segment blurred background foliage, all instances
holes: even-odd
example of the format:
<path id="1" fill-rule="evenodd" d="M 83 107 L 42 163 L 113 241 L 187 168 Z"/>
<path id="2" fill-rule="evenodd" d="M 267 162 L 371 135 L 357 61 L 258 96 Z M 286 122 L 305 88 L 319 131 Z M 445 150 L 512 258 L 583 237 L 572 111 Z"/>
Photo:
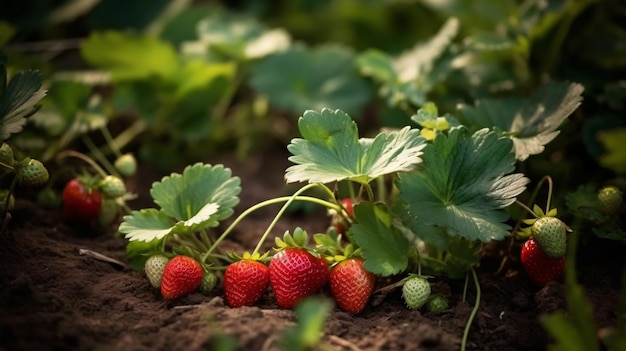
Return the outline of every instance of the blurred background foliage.
<path id="1" fill-rule="evenodd" d="M 0 47 L 8 55 L 9 71 L 37 69 L 43 72 L 48 92 L 41 109 L 15 143 L 32 154 L 40 154 L 45 162 L 58 151 L 85 141 L 86 134 L 96 141 L 110 130 L 116 146 L 136 151 L 141 159 L 165 170 L 202 158 L 213 152 L 234 151 L 243 159 L 275 142 L 286 143 L 296 135 L 296 120 L 306 109 L 341 108 L 359 122 L 362 133 L 374 133 L 381 127 L 396 127 L 412 123 L 410 117 L 427 102 L 434 102 L 442 113 L 459 114 L 459 107 L 487 97 L 529 96 L 547 81 L 579 82 L 585 87 L 583 106 L 562 125 L 560 136 L 542 153 L 523 165 L 531 177 L 548 173 L 573 187 L 578 173 L 588 171 L 590 162 L 599 169 L 590 180 L 599 182 L 626 174 L 626 153 L 619 143 L 626 134 L 626 3 L 620 0 L 295 0 L 260 1 L 250 0 L 212 1 L 169 0 L 35 0 L 5 2 L 0 13 Z"/>

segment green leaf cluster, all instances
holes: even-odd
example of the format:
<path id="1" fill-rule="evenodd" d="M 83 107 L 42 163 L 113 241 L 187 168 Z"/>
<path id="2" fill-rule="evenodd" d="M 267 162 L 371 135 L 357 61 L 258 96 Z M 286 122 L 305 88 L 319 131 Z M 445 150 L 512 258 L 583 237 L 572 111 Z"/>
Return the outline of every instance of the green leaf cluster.
<path id="1" fill-rule="evenodd" d="M 26 118 L 35 113 L 39 109 L 38 103 L 46 94 L 47 90 L 40 90 L 42 83 L 42 77 L 40 72 L 31 70 L 16 73 L 9 79 L 7 71 L 6 61 L 6 57 L 4 53 L 0 51 L 0 140 L 6 140 L 13 134 L 21 132 L 26 122 Z"/>
<path id="2" fill-rule="evenodd" d="M 218 225 L 220 221 L 230 217 L 234 211 L 233 207 L 239 203 L 238 195 L 240 191 L 240 181 L 238 177 L 233 177 L 230 170 L 220 165 L 211 166 L 207 164 L 197 163 L 184 169 L 182 174 L 174 173 L 153 184 L 150 193 L 156 204 L 160 206 L 160 209 L 150 208 L 132 212 L 124 218 L 118 230 L 130 241 L 140 241 L 149 242 L 155 240 L 161 240 L 171 233 L 182 235 L 189 235 Z"/>
<path id="3" fill-rule="evenodd" d="M 287 182 L 327 183 L 344 180 L 350 180 L 362 184 L 366 184 L 383 175 L 399 172 L 406 172 L 414 170 L 421 160 L 422 149 L 426 146 L 424 137 L 419 136 L 419 130 L 406 127 L 401 130 L 378 134 L 375 138 L 359 138 L 356 124 L 349 115 L 342 111 L 324 108 L 319 112 L 311 110 L 306 111 L 298 122 L 298 127 L 303 138 L 294 138 L 288 146 L 288 150 L 294 155 L 288 159 L 296 164 L 287 169 L 285 177 Z"/>
<path id="4" fill-rule="evenodd" d="M 259 93 L 267 96 L 271 104 L 279 108 L 295 113 L 309 109 L 320 110 L 324 108 L 340 109 L 350 113 L 359 113 L 364 106 L 371 100 L 371 88 L 367 81 L 357 73 L 355 54 L 348 48 L 342 46 L 330 44 L 312 48 L 301 45 L 294 45 L 285 50 L 266 57 L 252 67 L 251 72 L 250 85 Z"/>
<path id="5" fill-rule="evenodd" d="M 448 135 L 440 134 L 424 150 L 422 171 L 400 175 L 396 183 L 402 200 L 406 203 L 406 210 L 419 221 L 425 224 L 447 228 L 449 234 L 462 236 L 470 240 L 479 240 L 483 242 L 502 239 L 509 235 L 510 226 L 504 222 L 509 218 L 505 208 L 513 203 L 518 195 L 524 191 L 529 180 L 519 173 L 509 174 L 514 170 L 515 162 L 511 140 L 499 137 L 497 132 L 482 129 L 472 134 L 466 127 L 461 126 L 452 129 Z"/>

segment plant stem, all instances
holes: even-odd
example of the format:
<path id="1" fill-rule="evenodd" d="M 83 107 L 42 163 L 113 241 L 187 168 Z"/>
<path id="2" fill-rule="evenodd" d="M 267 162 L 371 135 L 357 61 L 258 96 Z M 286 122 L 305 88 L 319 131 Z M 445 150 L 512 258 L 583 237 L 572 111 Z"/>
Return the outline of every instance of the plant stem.
<path id="1" fill-rule="evenodd" d="M 107 173 L 92 159 L 86 155 L 82 153 L 72 150 L 67 150 L 60 152 L 57 156 L 57 160 L 60 160 L 66 157 L 74 157 L 82 160 L 87 163 L 99 173 L 103 178 L 107 176 Z"/>
<path id="2" fill-rule="evenodd" d="M 119 149 L 115 144 L 111 134 L 106 125 L 101 127 L 100 128 L 101 133 L 106 141 L 109 148 L 116 157 L 120 157 L 121 153 Z"/>
<path id="3" fill-rule="evenodd" d="M 81 139 L 90 150 L 94 157 L 98 159 L 102 165 L 106 168 L 109 174 L 115 175 L 119 177 L 117 170 L 113 167 L 106 157 L 102 152 L 93 142 L 90 138 L 85 135 L 81 135 Z M 104 178 L 107 174 L 103 175 Z"/>
<path id="4" fill-rule="evenodd" d="M 4 208 L 2 212 L 2 226 L 0 229 L 0 233 L 3 233 L 6 227 L 7 223 L 7 217 L 9 210 L 9 205 L 11 196 L 13 193 L 16 185 L 18 181 L 18 176 L 16 175 L 12 181 L 8 190 L 4 204 Z"/>
<path id="5" fill-rule="evenodd" d="M 476 289 L 476 297 L 474 307 L 471 312 L 466 325 L 463 336 L 461 346 L 461 351 L 465 351 L 470 328 L 479 308 L 481 296 L 481 292 L 480 285 L 475 271 L 472 267 L 471 271 L 475 285 Z"/>
<path id="6" fill-rule="evenodd" d="M 314 184 L 309 184 L 301 188 L 292 195 L 282 207 L 269 225 L 259 241 L 252 254 L 253 255 L 257 253 L 260 249 L 262 245 L 271 231 L 282 216 L 291 203 L 294 201 L 297 196 L 303 193 L 310 188 L 316 187 L 320 183 L 312 183 Z"/>
<path id="7" fill-rule="evenodd" d="M 238 216 L 228 228 L 217 238 L 213 244 L 205 254 L 205 256 L 209 256 L 221 242 L 238 224 L 242 220 L 247 216 L 257 210 L 263 207 L 288 201 L 294 196 L 285 196 L 283 197 L 275 198 L 261 202 L 249 208 Z M 315 203 L 337 211 L 341 211 L 341 208 L 337 204 L 314 197 L 308 196 L 300 196 L 295 196 L 294 201 L 305 201 Z"/>

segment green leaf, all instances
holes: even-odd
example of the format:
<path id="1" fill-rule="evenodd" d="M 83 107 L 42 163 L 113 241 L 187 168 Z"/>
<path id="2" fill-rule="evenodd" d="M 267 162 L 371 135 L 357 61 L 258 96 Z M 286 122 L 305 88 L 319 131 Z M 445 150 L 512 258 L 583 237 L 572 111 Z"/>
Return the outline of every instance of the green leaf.
<path id="1" fill-rule="evenodd" d="M 281 349 L 291 351 L 304 351 L 316 349 L 321 340 L 323 334 L 324 326 L 333 307 L 332 303 L 329 299 L 313 296 L 305 299 L 298 303 L 294 310 L 296 317 L 296 325 L 289 327 L 282 333 L 278 343 Z"/>
<path id="2" fill-rule="evenodd" d="M 0 97 L 0 138 L 5 141 L 12 134 L 20 132 L 26 122 L 26 118 L 36 112 L 38 108 L 36 105 L 46 94 L 47 90 L 39 90 L 42 84 L 42 78 L 39 71 L 28 70 L 24 72 L 19 72 L 12 77 L 3 93 Z"/>
<path id="3" fill-rule="evenodd" d="M 474 106 L 462 106 L 461 111 L 464 117 L 469 121 L 468 125 L 477 128 L 489 128 L 496 127 L 510 135 L 514 143 L 517 160 L 525 160 L 531 155 L 539 154 L 545 149 L 545 145 L 554 139 L 560 133 L 557 129 L 566 118 L 578 108 L 582 100 L 583 85 L 565 82 L 557 83 L 552 82 L 535 91 L 529 99 L 518 98 L 492 99 L 478 100 Z"/>
<path id="4" fill-rule="evenodd" d="M 165 214 L 179 221 L 186 221 L 190 220 L 193 225 L 201 227 L 203 224 L 207 227 L 217 225 L 217 221 L 230 217 L 234 211 L 233 207 L 239 203 L 240 181 L 239 177 L 232 177 L 230 169 L 217 165 L 213 166 L 201 163 L 196 163 L 185 168 L 181 174 L 175 173 L 165 177 L 159 182 L 153 183 L 150 193 L 155 203 L 159 205 Z M 216 208 L 208 205 L 215 204 Z"/>
<path id="5" fill-rule="evenodd" d="M 600 158 L 599 163 L 603 166 L 621 175 L 626 174 L 626 152 L 622 144 L 626 137 L 626 128 L 618 128 L 611 130 L 603 131 L 598 133 L 598 138 L 603 145 L 606 151 Z"/>
<path id="6" fill-rule="evenodd" d="M 510 227 L 503 222 L 508 219 L 508 215 L 503 209 L 513 203 L 518 195 L 525 190 L 528 179 L 521 174 L 509 174 L 514 170 L 515 158 L 512 152 L 512 142 L 508 139 L 498 137 L 497 133 L 482 128 L 471 136 L 466 126 L 451 128 L 449 135 L 438 134 L 433 143 L 424 150 L 422 171 L 400 175 L 397 184 L 401 197 L 407 204 L 407 211 L 423 224 L 447 227 L 451 235 L 459 235 L 471 240 L 479 240 L 486 242 L 494 239 L 498 240 L 508 236 Z"/>
<path id="7" fill-rule="evenodd" d="M 460 24 L 459 20 L 451 16 L 434 36 L 427 41 L 422 43 L 418 43 L 414 48 L 398 56 L 394 61 L 394 69 L 398 76 L 400 82 L 415 81 L 419 79 L 423 87 L 427 91 L 432 87 L 432 83 L 425 77 L 431 72 L 435 66 L 436 62 L 448 48 L 458 33 Z"/>
<path id="8" fill-rule="evenodd" d="M 372 94 L 369 83 L 357 73 L 354 53 L 347 48 L 334 45 L 327 45 L 312 49 L 301 46 L 294 46 L 283 52 L 274 54 L 266 57 L 252 67 L 250 84 L 257 92 L 267 95 L 271 104 L 279 108 L 285 109 L 295 114 L 299 114 L 308 109 L 320 110 L 326 107 L 343 110 L 349 113 L 360 113 L 362 108 L 369 102 Z"/>
<path id="9" fill-rule="evenodd" d="M 458 33 L 459 22 L 456 18 L 452 17 L 442 26 L 438 33 L 427 41 L 418 43 L 414 48 L 394 58 L 378 50 L 367 50 L 359 56 L 357 62 L 361 73 L 367 76 L 371 76 L 381 84 L 379 93 L 385 98 L 390 106 L 397 106 L 402 102 L 406 101 L 419 106 L 426 102 L 426 95 L 431 91 L 435 84 L 445 77 L 449 69 L 440 70 L 439 66 L 445 53 Z"/>
<path id="10" fill-rule="evenodd" d="M 275 29 L 269 30 L 254 18 L 217 10 L 197 23 L 197 31 L 198 39 L 197 44 L 208 49 L 232 56 L 240 60 L 258 59 L 267 55 L 287 49 L 291 43 L 291 39 L 288 33 L 282 29 Z"/>
<path id="11" fill-rule="evenodd" d="M 113 78 L 120 81 L 129 80 L 138 80 L 154 78 L 172 79 L 180 68 L 180 64 L 177 53 L 170 44 L 155 37 L 126 34 L 115 31 L 93 32 L 81 47 L 81 54 L 87 62 L 99 68 L 111 71 Z"/>
<path id="12" fill-rule="evenodd" d="M 365 184 L 382 175 L 397 172 L 405 172 L 413 170 L 421 161 L 422 150 L 425 146 L 425 139 L 419 136 L 419 130 L 406 127 L 401 130 L 378 134 L 375 138 L 358 138 L 357 124 L 344 111 L 325 108 L 320 112 L 310 110 L 305 112 L 298 122 L 298 127 L 303 138 L 294 138 L 288 146 L 288 150 L 294 155 L 288 159 L 297 165 L 287 168 L 285 178 L 288 183 L 302 181 L 326 183 L 347 179 Z"/>
<path id="13" fill-rule="evenodd" d="M 209 227 L 213 226 L 217 226 L 218 220 L 212 216 L 217 213 L 219 209 L 219 205 L 215 203 L 208 203 L 202 208 L 192 217 L 187 220 L 183 221 L 179 221 L 174 227 L 173 232 L 183 234 L 192 233 L 203 229 Z"/>
<path id="14" fill-rule="evenodd" d="M 350 229 L 357 244 L 363 250 L 362 255 L 365 261 L 363 266 L 370 272 L 384 276 L 389 276 L 401 272 L 407 268 L 410 248 L 409 241 L 395 226 L 393 222 L 394 218 L 383 204 L 373 204 L 369 202 L 362 202 L 354 206 L 354 212 L 357 222 Z"/>
<path id="15" fill-rule="evenodd" d="M 175 96 L 177 99 L 181 99 L 193 91 L 205 88 L 211 84 L 216 79 L 220 77 L 233 78 L 235 74 L 235 64 L 231 62 L 219 63 L 212 63 L 195 60 L 187 62 L 177 77 L 178 82 Z"/>
<path id="16" fill-rule="evenodd" d="M 172 231 L 174 224 L 172 220 L 162 211 L 155 209 L 143 209 L 138 211 L 132 211 L 130 214 L 123 217 L 123 221 L 120 225 L 118 229 L 120 233 L 125 234 L 125 238 L 131 241 L 139 241 L 148 242 L 162 239 Z"/>
<path id="17" fill-rule="evenodd" d="M 606 216 L 600 210 L 597 205 L 597 188 L 593 185 L 589 184 L 585 184 L 579 186 L 576 190 L 565 195 L 565 201 L 567 208 L 577 216 L 596 223 L 600 223 L 606 220 Z"/>

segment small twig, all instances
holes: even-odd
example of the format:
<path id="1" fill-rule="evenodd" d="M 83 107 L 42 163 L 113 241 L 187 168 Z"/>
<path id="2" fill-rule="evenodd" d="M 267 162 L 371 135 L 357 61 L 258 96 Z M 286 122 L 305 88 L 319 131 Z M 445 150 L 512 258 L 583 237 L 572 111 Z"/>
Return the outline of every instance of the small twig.
<path id="1" fill-rule="evenodd" d="M 329 338 L 330 341 L 338 345 L 349 349 L 355 351 L 360 351 L 363 350 L 353 343 L 347 340 L 340 337 L 334 335 L 330 335 Z"/>
<path id="2" fill-rule="evenodd" d="M 182 310 L 195 309 L 200 307 L 202 305 L 196 304 L 198 305 L 183 305 L 175 306 L 171 309 L 178 310 Z"/>
<path id="3" fill-rule="evenodd" d="M 128 266 L 124 263 L 120 261 L 94 251 L 86 249 L 79 249 L 79 254 L 82 255 L 88 256 L 101 261 L 111 263 L 118 266 L 122 268 L 127 268 Z"/>

